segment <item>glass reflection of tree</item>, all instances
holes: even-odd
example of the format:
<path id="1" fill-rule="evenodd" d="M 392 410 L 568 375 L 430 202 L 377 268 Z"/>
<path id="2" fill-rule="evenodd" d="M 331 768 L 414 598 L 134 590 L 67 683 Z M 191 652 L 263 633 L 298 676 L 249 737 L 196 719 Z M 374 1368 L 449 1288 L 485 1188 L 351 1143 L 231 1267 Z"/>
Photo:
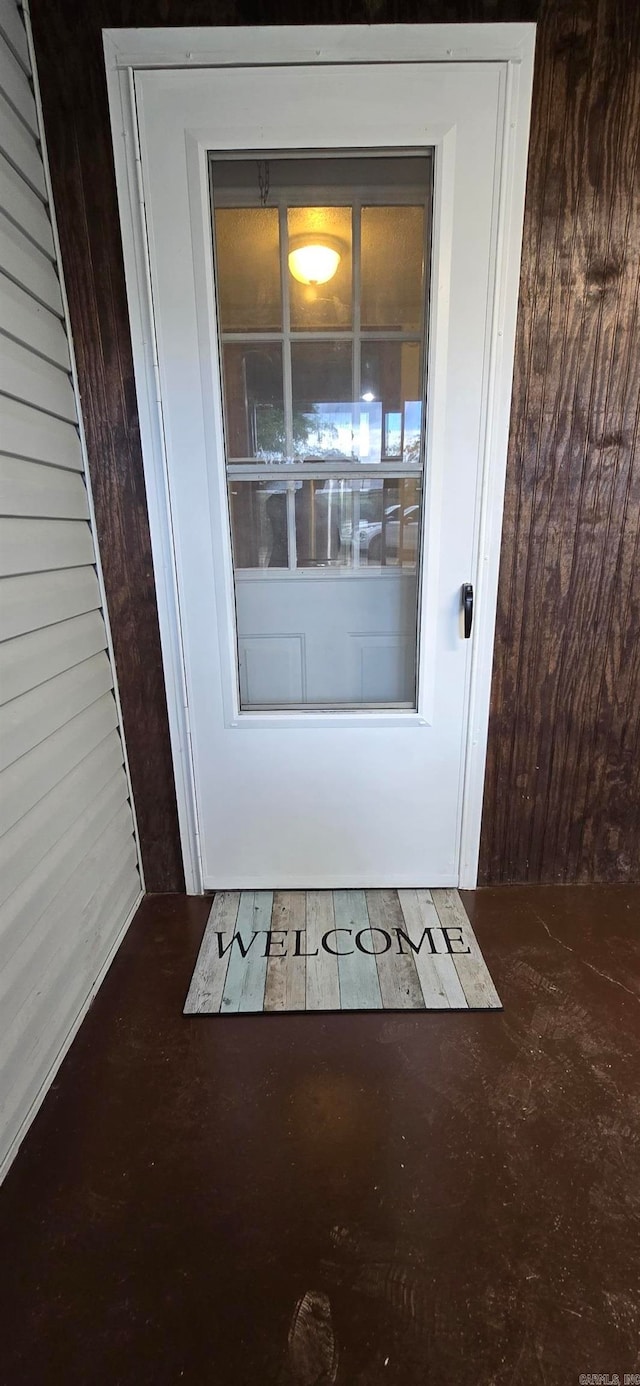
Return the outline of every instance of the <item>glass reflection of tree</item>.
<path id="1" fill-rule="evenodd" d="M 261 461 L 281 460 L 286 455 L 286 434 L 283 408 L 271 405 L 256 405 L 254 411 L 255 457 Z M 316 428 L 318 411 L 316 406 L 311 406 L 304 410 L 294 410 L 292 416 L 292 439 L 294 456 L 303 455 L 309 434 Z"/>

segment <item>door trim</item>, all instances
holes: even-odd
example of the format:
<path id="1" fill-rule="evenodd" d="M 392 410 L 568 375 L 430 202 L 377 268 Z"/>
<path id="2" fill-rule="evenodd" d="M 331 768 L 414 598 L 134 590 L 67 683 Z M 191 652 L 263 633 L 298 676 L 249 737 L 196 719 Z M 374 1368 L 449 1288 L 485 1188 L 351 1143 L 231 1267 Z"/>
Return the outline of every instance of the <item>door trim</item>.
<path id="1" fill-rule="evenodd" d="M 103 39 L 137 396 L 180 831 L 187 893 L 202 893 L 202 873 L 170 495 L 168 483 L 133 76 L 138 69 L 332 63 L 493 62 L 505 67 L 505 100 L 499 185 L 494 189 L 496 259 L 491 303 L 488 307 L 482 453 L 477 498 L 476 549 L 472 573 L 460 577 L 474 582 L 476 596 L 468 694 L 459 870 L 460 888 L 476 886 L 486 757 L 519 278 L 536 25 L 491 23 L 478 25 L 285 26 L 254 28 L 187 28 L 103 30 Z"/>

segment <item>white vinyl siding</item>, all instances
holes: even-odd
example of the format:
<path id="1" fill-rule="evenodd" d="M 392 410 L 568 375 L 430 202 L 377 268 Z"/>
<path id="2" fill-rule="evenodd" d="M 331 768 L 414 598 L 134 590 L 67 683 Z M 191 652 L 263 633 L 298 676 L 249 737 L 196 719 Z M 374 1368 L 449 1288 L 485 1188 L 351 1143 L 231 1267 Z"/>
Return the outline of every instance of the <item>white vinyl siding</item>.
<path id="1" fill-rule="evenodd" d="M 0 0 L 0 1170 L 6 1168 L 69 1042 L 141 894 L 134 826 L 96 558 L 64 313 L 51 224 L 24 24 L 14 0 Z"/>

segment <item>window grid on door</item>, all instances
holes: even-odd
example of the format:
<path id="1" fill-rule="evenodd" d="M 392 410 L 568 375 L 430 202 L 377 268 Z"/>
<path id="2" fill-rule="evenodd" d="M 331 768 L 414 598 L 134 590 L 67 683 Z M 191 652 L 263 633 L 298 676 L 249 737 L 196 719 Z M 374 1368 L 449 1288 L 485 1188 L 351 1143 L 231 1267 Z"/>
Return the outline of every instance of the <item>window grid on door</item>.
<path id="1" fill-rule="evenodd" d="M 345 196 L 345 189 L 312 186 L 303 194 L 299 189 L 279 189 L 269 196 L 268 205 L 278 211 L 281 321 L 281 331 L 252 331 L 219 329 L 222 356 L 227 346 L 269 345 L 281 347 L 285 460 L 267 460 L 233 455 L 229 442 L 227 401 L 223 384 L 223 412 L 230 515 L 233 530 L 233 483 L 280 481 L 286 488 L 286 567 L 265 568 L 260 561 L 242 564 L 234 554 L 235 569 L 259 569 L 261 576 L 299 573 L 306 565 L 300 564 L 296 534 L 296 497 L 303 483 L 310 487 L 313 504 L 313 484 L 321 481 L 335 490 L 337 504 L 343 510 L 348 503 L 351 538 L 350 565 L 345 574 L 372 573 L 373 563 L 361 564 L 361 503 L 371 492 L 372 484 L 382 492 L 382 539 L 387 511 L 399 517 L 390 523 L 398 527 L 397 552 L 403 553 L 402 533 L 408 513 L 415 533 L 420 533 L 420 503 L 424 465 L 426 332 L 430 235 L 429 190 L 420 194 L 417 188 L 385 190 L 371 186 Z M 351 348 L 352 419 L 362 412 L 362 354 L 367 343 L 415 346 L 419 354 L 418 367 L 420 419 L 418 453 L 408 461 L 404 455 L 406 419 L 401 409 L 394 452 L 390 450 L 394 427 L 389 416 L 381 415 L 382 448 L 380 461 L 373 464 L 347 460 L 295 455 L 292 350 L 299 343 L 342 344 Z M 291 327 L 288 210 L 294 207 L 322 207 L 349 207 L 351 214 L 351 326 L 324 331 Z M 424 212 L 424 234 L 420 324 L 415 330 L 362 328 L 361 322 L 361 253 L 363 209 L 419 206 Z M 217 207 L 259 207 L 264 204 L 253 196 L 217 195 L 212 177 L 212 200 L 213 224 Z M 416 545 L 407 566 L 415 568 L 419 557 Z M 382 545 L 381 567 L 387 563 Z"/>

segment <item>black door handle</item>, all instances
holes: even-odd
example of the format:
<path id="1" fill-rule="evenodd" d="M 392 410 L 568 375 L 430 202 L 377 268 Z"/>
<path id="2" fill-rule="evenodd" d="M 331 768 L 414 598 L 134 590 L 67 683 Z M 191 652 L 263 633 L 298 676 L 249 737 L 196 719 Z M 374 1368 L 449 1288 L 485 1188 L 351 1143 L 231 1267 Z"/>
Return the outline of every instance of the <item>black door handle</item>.
<path id="1" fill-rule="evenodd" d="M 470 582 L 462 584 L 462 604 L 464 616 L 464 638 L 469 639 L 471 635 L 473 616 L 473 603 L 474 599 L 473 586 Z"/>

